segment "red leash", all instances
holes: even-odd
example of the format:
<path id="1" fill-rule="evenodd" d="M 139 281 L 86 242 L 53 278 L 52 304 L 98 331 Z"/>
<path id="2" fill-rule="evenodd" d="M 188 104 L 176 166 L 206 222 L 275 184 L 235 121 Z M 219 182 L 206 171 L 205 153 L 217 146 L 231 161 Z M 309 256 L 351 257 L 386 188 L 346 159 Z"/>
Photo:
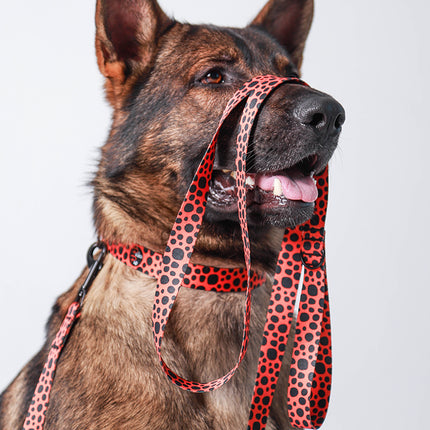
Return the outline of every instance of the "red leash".
<path id="1" fill-rule="evenodd" d="M 153 312 L 153 331 L 156 348 L 162 367 L 171 381 L 183 389 L 193 392 L 206 392 L 219 388 L 232 378 L 245 355 L 248 343 L 251 297 L 251 289 L 264 282 L 263 276 L 251 272 L 251 258 L 246 216 L 246 194 L 245 190 L 247 145 L 254 119 L 265 97 L 280 85 L 290 82 L 307 85 L 297 78 L 281 78 L 273 76 L 260 76 L 246 83 L 233 97 L 228 104 L 214 137 L 206 152 L 186 195 L 179 212 L 163 256 L 149 255 L 151 265 L 143 257 L 153 252 L 137 246 L 109 245 L 109 251 L 134 268 L 145 270 L 158 279 Z M 297 295 L 302 287 L 298 313 L 288 389 L 290 422 L 297 428 L 319 428 L 324 420 L 327 410 L 331 383 L 331 346 L 329 309 L 325 270 L 324 229 L 328 190 L 327 169 L 317 178 L 319 194 L 312 219 L 301 226 L 286 231 L 279 256 L 264 332 L 248 426 L 252 430 L 265 428 L 281 367 L 289 332 L 293 321 Z M 220 276 L 232 278 L 231 270 L 236 270 L 235 277 L 239 277 L 240 291 L 246 291 L 242 346 L 235 366 L 223 377 L 206 383 L 189 381 L 172 372 L 161 357 L 161 344 L 171 309 L 181 286 L 199 288 L 200 282 L 193 281 L 203 270 L 208 271 L 204 289 L 214 289 L 218 291 L 237 291 L 222 285 Z M 244 249 L 246 269 L 209 269 L 189 263 L 205 211 L 206 198 L 212 173 L 216 145 L 220 128 L 231 111 L 245 98 L 246 103 L 240 122 L 240 131 L 237 141 L 236 170 L 236 185 L 238 192 L 238 211 Z M 51 348 L 57 351 L 47 381 L 42 372 L 23 430 L 42 429 L 55 369 L 55 362 L 65 342 L 56 339 Z M 60 331 L 68 332 L 77 317 L 82 300 L 72 304 Z M 40 398 L 43 391 L 45 398 Z"/>

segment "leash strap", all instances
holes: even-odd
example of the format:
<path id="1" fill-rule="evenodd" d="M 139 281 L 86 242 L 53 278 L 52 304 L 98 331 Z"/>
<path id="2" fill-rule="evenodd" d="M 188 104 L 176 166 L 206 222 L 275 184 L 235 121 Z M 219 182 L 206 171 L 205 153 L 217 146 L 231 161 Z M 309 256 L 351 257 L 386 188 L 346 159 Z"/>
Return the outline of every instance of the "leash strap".
<path id="1" fill-rule="evenodd" d="M 67 313 L 55 338 L 51 345 L 50 350 L 31 401 L 22 430 L 42 430 L 49 402 L 50 393 L 52 386 L 55 374 L 57 362 L 62 349 L 65 344 L 71 329 L 79 315 L 80 307 L 79 302 L 73 302 L 70 306 Z"/>
<path id="2" fill-rule="evenodd" d="M 101 243 L 95 243 L 88 250 L 87 257 L 89 272 L 84 282 L 79 291 L 77 298 L 69 307 L 66 315 L 51 345 L 49 353 L 40 376 L 29 407 L 26 418 L 23 425 L 22 430 L 42 430 L 45 420 L 52 387 L 59 357 L 63 348 L 66 343 L 69 334 L 75 323 L 80 316 L 80 311 L 87 292 L 102 266 L 103 260 L 107 251 L 105 245 Z M 94 251 L 99 248 L 100 253 L 96 260 L 93 256 Z"/>

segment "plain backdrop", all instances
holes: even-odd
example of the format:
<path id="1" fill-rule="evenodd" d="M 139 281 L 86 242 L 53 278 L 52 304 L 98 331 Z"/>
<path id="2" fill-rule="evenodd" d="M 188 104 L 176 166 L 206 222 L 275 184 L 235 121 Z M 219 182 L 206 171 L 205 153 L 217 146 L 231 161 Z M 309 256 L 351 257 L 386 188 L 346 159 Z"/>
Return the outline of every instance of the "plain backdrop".
<path id="1" fill-rule="evenodd" d="M 427 276 L 430 257 L 428 165 L 430 156 L 429 65 L 429 2 L 422 0 L 316 0 L 314 22 L 305 53 L 303 76 L 311 85 L 335 96 L 345 107 L 347 115 L 339 149 L 331 163 L 331 186 L 327 227 L 328 272 L 333 324 L 334 368 L 332 398 L 324 430 L 391 429 L 428 429 L 429 377 L 430 282 Z M 71 285 L 84 266 L 86 249 L 95 238 L 91 218 L 91 192 L 87 184 L 95 169 L 100 147 L 106 138 L 110 117 L 94 55 L 94 1 L 24 0 L 3 5 L 0 17 L 0 308 L 0 392 L 42 345 L 45 324 L 55 297 Z M 180 20 L 242 26 L 249 22 L 264 4 L 264 0 L 221 0 L 209 2 L 163 0 L 165 11 Z"/>

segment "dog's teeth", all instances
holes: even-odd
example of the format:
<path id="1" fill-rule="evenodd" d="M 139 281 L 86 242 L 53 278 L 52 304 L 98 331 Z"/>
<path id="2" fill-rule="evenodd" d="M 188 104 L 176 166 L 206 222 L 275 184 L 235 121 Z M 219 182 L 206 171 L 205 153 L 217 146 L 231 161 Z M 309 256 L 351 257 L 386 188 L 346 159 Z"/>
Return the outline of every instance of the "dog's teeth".
<path id="1" fill-rule="evenodd" d="M 229 175 L 231 172 L 231 171 L 226 169 L 222 169 L 222 172 L 226 174 L 228 173 Z"/>
<path id="2" fill-rule="evenodd" d="M 313 171 L 310 173 L 310 177 L 313 178 L 315 174 L 315 171 Z"/>
<path id="3" fill-rule="evenodd" d="M 246 176 L 246 183 L 245 181 L 246 185 L 252 186 L 251 187 L 255 185 L 255 182 L 253 178 L 249 176 Z"/>
<path id="4" fill-rule="evenodd" d="M 234 171 L 229 174 L 232 176 L 235 180 L 237 175 L 236 171 Z"/>
<path id="5" fill-rule="evenodd" d="M 281 181 L 277 178 L 274 179 L 274 183 L 273 194 L 276 196 L 282 196 L 283 194 L 282 186 Z"/>

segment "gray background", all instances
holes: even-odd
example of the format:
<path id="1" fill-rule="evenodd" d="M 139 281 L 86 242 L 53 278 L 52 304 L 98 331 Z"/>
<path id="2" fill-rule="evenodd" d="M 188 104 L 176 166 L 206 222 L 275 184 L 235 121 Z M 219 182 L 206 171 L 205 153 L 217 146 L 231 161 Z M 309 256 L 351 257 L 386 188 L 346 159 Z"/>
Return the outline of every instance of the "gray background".
<path id="1" fill-rule="evenodd" d="M 428 429 L 427 413 L 429 374 L 429 282 L 427 278 L 429 254 L 429 190 L 426 182 L 430 155 L 429 146 L 429 3 L 423 0 L 364 0 L 349 2 L 342 0 L 317 0 L 314 22 L 305 53 L 304 78 L 313 86 L 334 95 L 346 108 L 347 118 L 339 150 L 331 163 L 331 190 L 327 228 L 328 275 L 332 309 L 334 352 L 334 378 L 331 404 L 324 429 Z M 96 66 L 93 46 L 94 24 L 94 5 L 92 1 L 26 0 L 8 3 L 0 15 L 0 140 L 1 144 L 0 185 L 1 198 L 0 217 L 0 391 L 42 344 L 44 325 L 55 297 L 73 283 L 84 264 L 85 252 L 94 237 L 91 221 L 91 196 L 87 186 L 108 128 L 110 113 L 102 94 L 102 82 Z M 165 0 L 160 2 L 176 19 L 239 26 L 248 23 L 263 5 L 264 0 L 202 2 Z"/>

